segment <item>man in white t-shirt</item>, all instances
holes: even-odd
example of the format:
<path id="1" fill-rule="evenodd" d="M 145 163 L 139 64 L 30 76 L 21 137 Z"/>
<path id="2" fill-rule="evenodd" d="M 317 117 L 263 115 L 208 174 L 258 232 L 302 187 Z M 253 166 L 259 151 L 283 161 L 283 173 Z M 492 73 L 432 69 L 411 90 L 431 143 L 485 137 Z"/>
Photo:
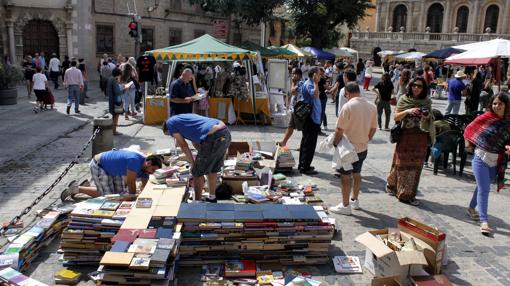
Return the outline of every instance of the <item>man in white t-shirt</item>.
<path id="1" fill-rule="evenodd" d="M 353 70 L 345 70 L 343 74 L 345 85 L 350 82 L 356 82 L 357 80 L 357 76 L 355 71 Z M 345 93 L 345 87 L 340 90 L 338 100 L 338 111 L 337 118 L 343 106 L 348 100 Z M 362 89 L 360 92 L 360 96 L 365 97 L 364 92 Z"/>
<path id="2" fill-rule="evenodd" d="M 58 78 L 60 74 L 60 61 L 55 53 L 54 54 L 53 52 L 52 57 L 49 62 L 49 66 L 50 78 L 54 83 L 54 87 L 55 91 L 59 86 L 58 82 Z"/>

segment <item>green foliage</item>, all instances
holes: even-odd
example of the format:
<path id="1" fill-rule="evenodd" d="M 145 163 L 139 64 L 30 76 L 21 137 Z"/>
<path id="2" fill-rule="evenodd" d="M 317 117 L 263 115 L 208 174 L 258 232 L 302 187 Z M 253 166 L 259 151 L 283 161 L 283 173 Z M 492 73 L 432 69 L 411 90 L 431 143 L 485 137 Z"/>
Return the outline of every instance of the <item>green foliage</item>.
<path id="1" fill-rule="evenodd" d="M 0 63 L 0 89 L 7 89 L 10 87 L 14 87 L 23 80 L 23 73 L 20 67 L 13 65 L 6 65 L 2 63 Z"/>
<path id="2" fill-rule="evenodd" d="M 365 16 L 365 11 L 370 5 L 370 0 L 188 0 L 192 4 L 197 4 L 207 11 L 217 12 L 226 16 L 233 15 L 239 18 L 246 23 L 254 26 L 262 21 L 267 21 L 274 18 L 274 9 L 278 7 L 282 7 L 286 9 L 292 21 L 292 25 L 295 29 L 295 33 L 302 42 L 308 42 L 313 46 L 321 48 L 328 48 L 336 45 L 338 41 L 342 36 L 336 27 L 341 24 L 346 24 L 351 28 L 356 25 L 357 21 L 361 18 Z"/>

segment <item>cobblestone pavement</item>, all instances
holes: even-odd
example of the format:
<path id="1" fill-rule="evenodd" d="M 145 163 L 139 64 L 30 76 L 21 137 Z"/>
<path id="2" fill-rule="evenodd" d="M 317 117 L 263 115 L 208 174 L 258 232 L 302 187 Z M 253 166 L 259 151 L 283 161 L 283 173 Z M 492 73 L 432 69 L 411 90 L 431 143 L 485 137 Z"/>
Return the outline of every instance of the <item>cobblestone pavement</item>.
<path id="1" fill-rule="evenodd" d="M 364 261 L 364 247 L 354 241 L 355 237 L 367 230 L 395 226 L 398 218 L 408 216 L 435 226 L 447 233 L 448 265 L 444 267 L 444 272 L 457 285 L 510 285 L 510 228 L 507 209 L 510 199 L 508 190 L 499 193 L 493 192 L 489 200 L 490 224 L 498 230 L 492 238 L 481 236 L 477 225 L 468 220 L 466 208 L 474 187 L 474 181 L 469 164 L 469 159 L 463 176 L 453 175 L 451 169 L 439 171 L 439 175 L 433 175 L 430 167 L 425 167 L 421 180 L 418 197 L 422 203 L 418 208 L 402 204 L 384 193 L 385 180 L 389 170 L 394 146 L 388 140 L 389 132 L 379 130 L 370 145 L 368 157 L 363 168 L 362 192 L 360 196 L 361 210 L 354 211 L 352 216 L 331 215 L 338 220 L 340 227 L 331 249 L 331 255 L 346 254 L 359 256 Z M 94 82 L 91 86 L 91 104 L 82 108 L 83 116 L 68 116 L 63 113 L 65 96 L 64 91 L 57 91 L 57 110 L 34 114 L 30 109 L 30 103 L 24 99 L 13 108 L 0 107 L 0 117 L 4 122 L 0 127 L 2 144 L 10 148 L 2 148 L 0 154 L 0 222 L 9 219 L 47 187 L 74 157 L 93 131 L 90 122 L 91 117 L 103 114 L 106 105 Z M 132 144 L 139 144 L 145 151 L 171 147 L 173 140 L 163 135 L 159 127 L 142 125 L 140 121 L 121 119 L 119 131 L 125 134 L 115 138 L 115 147 L 126 147 Z M 313 163 L 320 174 L 312 177 L 293 174 L 294 179 L 303 182 L 312 181 L 320 187 L 319 194 L 329 207 L 340 201 L 339 179 L 335 178 L 330 167 L 331 155 L 317 153 Z M 372 276 L 368 271 L 358 275 L 338 275 L 331 265 L 298 268 L 311 272 L 314 277 L 328 285 L 368 285 Z M 45 283 L 53 286 L 53 273 L 62 268 L 56 252 L 59 243 L 55 242 L 44 250 L 28 274 Z M 231 126 L 233 141 L 257 140 L 264 141 L 275 141 L 282 137 L 284 129 L 266 126 Z M 42 208 L 58 201 L 59 192 L 70 180 L 89 176 L 87 166 L 91 150 L 86 150 L 86 156 L 38 207 Z M 200 270 L 181 268 L 178 276 L 180 285 L 200 285 Z M 328 104 L 327 109 L 330 129 L 334 127 L 334 105 Z M 300 132 L 296 132 L 288 144 L 294 149 L 299 146 Z M 447 101 L 435 100 L 434 107 L 443 111 Z M 82 281 L 79 285 L 94 285 L 89 281 Z M 25 221 L 25 225 L 33 218 L 32 214 Z M 94 268 L 81 268 L 84 273 Z M 369 92 L 368 97 L 373 99 L 373 94 Z M 0 237 L 0 244 L 6 240 Z M 299 153 L 294 152 L 296 159 Z"/>

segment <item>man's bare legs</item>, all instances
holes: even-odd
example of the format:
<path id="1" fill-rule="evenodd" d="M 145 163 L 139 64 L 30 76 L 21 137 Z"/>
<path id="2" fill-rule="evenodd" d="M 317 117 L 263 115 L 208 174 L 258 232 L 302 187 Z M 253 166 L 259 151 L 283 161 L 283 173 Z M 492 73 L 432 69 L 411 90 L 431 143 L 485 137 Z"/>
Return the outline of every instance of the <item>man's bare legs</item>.
<path id="1" fill-rule="evenodd" d="M 350 195 L 351 189 L 351 176 L 349 173 L 348 175 L 342 174 L 341 177 L 342 201 L 344 206 L 348 206 L 349 204 Z"/>
<path id="2" fill-rule="evenodd" d="M 354 200 L 358 200 L 358 197 L 360 190 L 362 178 L 360 173 L 353 173 L 352 175 L 353 179 L 353 183 L 352 192 L 353 190 L 352 199 Z"/>
<path id="3" fill-rule="evenodd" d="M 285 138 L 281 141 L 277 143 L 281 146 L 286 146 L 288 141 L 292 135 L 294 130 L 294 128 L 289 128 L 291 127 L 287 128 L 285 133 L 284 137 Z"/>

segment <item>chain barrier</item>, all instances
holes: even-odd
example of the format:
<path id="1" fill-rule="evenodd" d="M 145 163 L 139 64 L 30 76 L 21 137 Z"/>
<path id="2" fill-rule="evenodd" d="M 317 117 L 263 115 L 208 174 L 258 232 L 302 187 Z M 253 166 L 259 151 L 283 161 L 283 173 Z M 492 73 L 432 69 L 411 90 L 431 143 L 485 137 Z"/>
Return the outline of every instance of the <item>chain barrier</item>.
<path id="1" fill-rule="evenodd" d="M 79 162 L 79 160 L 90 144 L 96 137 L 101 130 L 98 126 L 97 128 L 78 154 L 65 169 L 47 189 L 41 194 L 27 207 L 16 216 L 11 219 L 8 224 L 3 226 L 0 230 L 0 235 L 2 235 L 12 226 L 16 224 L 20 221 L 22 217 L 28 214 L 44 197 L 50 193 L 67 174 L 73 166 Z"/>

